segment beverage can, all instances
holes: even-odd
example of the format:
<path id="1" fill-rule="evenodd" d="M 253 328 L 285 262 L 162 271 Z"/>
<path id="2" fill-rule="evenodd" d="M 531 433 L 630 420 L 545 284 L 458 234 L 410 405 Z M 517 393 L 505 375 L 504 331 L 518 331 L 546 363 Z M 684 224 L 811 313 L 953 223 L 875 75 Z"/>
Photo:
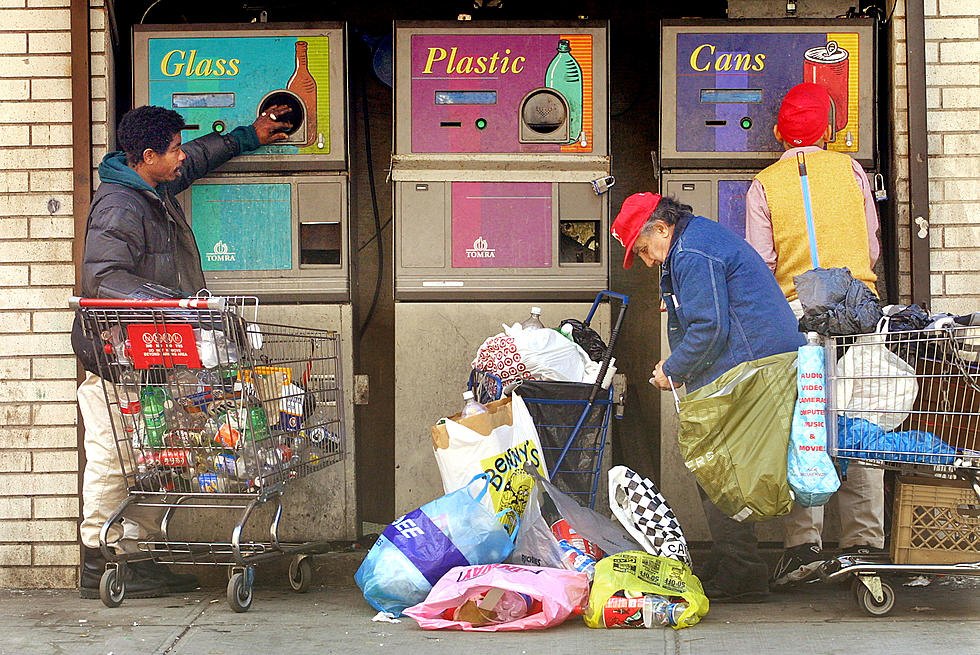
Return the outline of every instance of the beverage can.
<path id="1" fill-rule="evenodd" d="M 174 448 L 167 448 L 159 453 L 159 461 L 161 465 L 171 467 L 185 467 L 189 465 L 192 460 L 192 454 L 188 449 Z"/>
<path id="2" fill-rule="evenodd" d="M 833 101 L 835 122 L 834 131 L 840 131 L 848 124 L 849 72 L 849 54 L 847 50 L 840 48 L 835 41 L 828 41 L 826 45 L 808 49 L 804 53 L 804 68 L 803 81 L 818 84 L 826 88 Z"/>
<path id="3" fill-rule="evenodd" d="M 227 481 L 222 478 L 216 473 L 202 473 L 198 476 L 199 486 L 201 491 L 207 493 L 223 493 L 226 488 L 227 490 Z"/>

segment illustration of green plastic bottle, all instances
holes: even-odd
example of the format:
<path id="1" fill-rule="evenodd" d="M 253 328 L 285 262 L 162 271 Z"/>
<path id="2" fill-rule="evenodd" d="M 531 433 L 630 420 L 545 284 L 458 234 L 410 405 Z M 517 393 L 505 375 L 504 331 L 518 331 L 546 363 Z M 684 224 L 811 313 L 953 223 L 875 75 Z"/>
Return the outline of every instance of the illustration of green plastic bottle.
<path id="1" fill-rule="evenodd" d="M 557 53 L 547 68 L 545 79 L 545 86 L 555 90 L 563 95 L 569 104 L 569 144 L 579 140 L 584 143 L 586 136 L 582 133 L 583 113 L 583 75 L 580 65 L 571 53 L 570 42 L 566 39 L 560 39 L 557 48 Z"/>

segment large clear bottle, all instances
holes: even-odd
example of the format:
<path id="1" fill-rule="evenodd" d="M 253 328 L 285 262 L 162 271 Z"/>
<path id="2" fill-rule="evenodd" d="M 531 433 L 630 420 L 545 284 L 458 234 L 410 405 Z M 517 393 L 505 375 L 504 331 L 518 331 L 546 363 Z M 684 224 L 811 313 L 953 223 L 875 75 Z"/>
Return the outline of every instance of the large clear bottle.
<path id="1" fill-rule="evenodd" d="M 540 318 L 542 310 L 540 307 L 532 306 L 531 308 L 529 317 L 521 323 L 521 327 L 526 330 L 529 329 L 541 329 L 545 327 Z"/>
<path id="2" fill-rule="evenodd" d="M 461 413 L 461 419 L 463 419 L 483 413 L 488 413 L 488 408 L 487 407 L 475 399 L 473 391 L 468 390 L 462 394 L 464 401 L 464 406 Z"/>
<path id="3" fill-rule="evenodd" d="M 302 145 L 310 147 L 317 139 L 317 89 L 315 80 L 309 70 L 308 64 L 307 41 L 297 41 L 295 46 L 296 52 L 296 68 L 286 87 L 290 91 L 297 95 L 303 102 L 305 113 L 306 142 Z"/>
<path id="4" fill-rule="evenodd" d="M 569 40 L 560 38 L 557 48 L 557 53 L 547 68 L 545 79 L 545 86 L 560 92 L 565 98 L 569 105 L 569 144 L 578 141 L 584 145 L 586 140 L 583 131 L 583 98 L 584 94 L 583 77 L 581 67 L 572 54 Z"/>

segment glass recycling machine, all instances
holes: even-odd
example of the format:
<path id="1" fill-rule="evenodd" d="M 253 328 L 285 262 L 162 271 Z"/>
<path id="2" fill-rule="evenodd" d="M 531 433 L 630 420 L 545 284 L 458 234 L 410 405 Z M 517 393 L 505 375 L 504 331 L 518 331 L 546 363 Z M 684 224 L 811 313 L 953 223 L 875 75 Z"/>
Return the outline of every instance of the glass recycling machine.
<path id="1" fill-rule="evenodd" d="M 297 485 L 298 493 L 310 493 L 312 502 L 326 495 L 335 501 L 314 503 L 315 513 L 304 510 L 295 518 L 288 509 L 283 526 L 300 524 L 309 534 L 299 538 L 353 539 L 357 536 L 354 476 L 354 447 L 352 394 L 354 333 L 350 295 L 350 247 L 347 98 L 347 38 L 344 23 L 248 24 L 134 26 L 133 48 L 134 107 L 149 104 L 179 111 L 188 126 L 182 137 L 185 142 L 211 132 L 225 132 L 251 123 L 270 106 L 290 106 L 288 139 L 234 158 L 181 193 L 180 201 L 197 241 L 208 288 L 213 294 L 259 296 L 259 320 L 337 330 L 341 335 L 344 386 L 342 397 L 347 449 L 344 461 L 311 477 L 309 485 Z"/>
<path id="2" fill-rule="evenodd" d="M 608 286 L 609 185 L 608 46 L 608 24 L 597 20 L 569 23 L 399 22 L 394 27 L 395 77 L 393 179 L 394 187 L 395 391 L 396 405 L 396 512 L 406 511 L 442 492 L 438 474 L 431 462 L 429 428 L 439 416 L 456 413 L 475 351 L 484 339 L 501 331 L 501 324 L 523 321 L 531 305 L 543 307 L 542 321 L 551 326 L 568 317 L 583 318 L 596 294 Z M 595 322 L 608 330 L 608 306 Z"/>
<path id="3" fill-rule="evenodd" d="M 661 26 L 660 116 L 659 178 L 661 191 L 693 207 L 693 213 L 717 220 L 744 238 L 746 194 L 755 175 L 780 157 L 784 150 L 772 133 L 785 92 L 801 81 L 825 85 L 831 97 L 834 135 L 827 148 L 847 153 L 859 162 L 879 189 L 883 186 L 877 172 L 875 77 L 875 22 L 870 19 L 780 19 L 725 20 L 663 20 Z M 677 509 L 690 540 L 709 539 L 693 478 L 685 469 L 675 439 L 661 439 L 661 487 Z M 661 435 L 676 435 L 677 422 L 672 403 L 664 402 L 661 414 Z M 760 540 L 782 541 L 777 527 L 760 529 Z M 669 352 L 664 319 L 661 332 L 661 356 L 666 358 Z"/>

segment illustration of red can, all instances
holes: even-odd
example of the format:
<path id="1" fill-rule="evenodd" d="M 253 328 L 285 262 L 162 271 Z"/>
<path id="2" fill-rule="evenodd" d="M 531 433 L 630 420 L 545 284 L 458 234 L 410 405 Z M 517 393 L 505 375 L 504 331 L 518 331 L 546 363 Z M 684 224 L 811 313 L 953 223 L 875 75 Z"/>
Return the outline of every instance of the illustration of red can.
<path id="1" fill-rule="evenodd" d="M 848 124 L 849 68 L 849 51 L 840 48 L 835 41 L 828 41 L 827 45 L 808 49 L 804 52 L 804 62 L 803 81 L 818 84 L 826 88 L 834 103 L 835 119 L 835 131 L 840 131 Z"/>

